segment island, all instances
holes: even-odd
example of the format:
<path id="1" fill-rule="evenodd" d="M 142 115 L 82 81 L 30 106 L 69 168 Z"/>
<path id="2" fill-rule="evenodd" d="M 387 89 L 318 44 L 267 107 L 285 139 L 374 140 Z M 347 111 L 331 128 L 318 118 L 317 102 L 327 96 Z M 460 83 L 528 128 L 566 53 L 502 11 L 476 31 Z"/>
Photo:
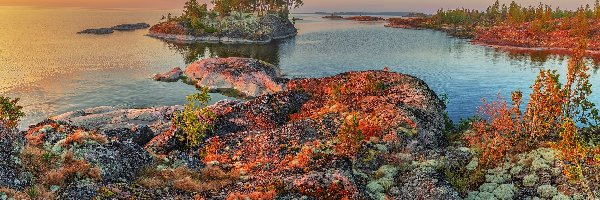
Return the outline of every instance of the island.
<path id="1" fill-rule="evenodd" d="M 213 8 L 210 11 L 205 3 L 201 5 L 195 0 L 187 2 L 182 15 L 178 17 L 171 17 L 170 15 L 162 22 L 151 27 L 148 36 L 178 43 L 205 42 L 236 43 L 268 43 L 275 40 L 296 36 L 297 30 L 289 17 L 289 9 L 302 5 L 296 1 L 289 1 L 288 3 L 280 4 L 276 2 L 271 5 L 266 5 L 258 4 L 245 7 L 216 2 Z M 274 8 L 268 10 L 264 7 Z"/>
<path id="2" fill-rule="evenodd" d="M 150 27 L 150 25 L 146 23 L 137 23 L 135 24 L 122 24 L 114 26 L 110 28 L 104 28 L 88 29 L 78 32 L 78 34 L 96 34 L 100 35 L 105 34 L 109 34 L 114 33 L 115 29 L 117 31 L 131 31 L 141 29 L 145 29 Z"/>

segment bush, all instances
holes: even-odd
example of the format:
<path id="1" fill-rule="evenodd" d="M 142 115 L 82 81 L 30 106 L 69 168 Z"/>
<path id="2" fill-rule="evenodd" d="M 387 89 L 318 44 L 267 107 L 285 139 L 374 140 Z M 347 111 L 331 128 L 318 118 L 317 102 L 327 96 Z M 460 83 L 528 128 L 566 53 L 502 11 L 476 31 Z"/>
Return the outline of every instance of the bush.
<path id="1" fill-rule="evenodd" d="M 26 115 L 22 112 L 22 107 L 18 105 L 19 98 L 13 99 L 9 98 L 11 97 L 6 97 L 0 96 L 0 126 L 5 126 L 6 128 L 11 129 L 15 128 L 20 120 L 21 116 L 22 117 Z"/>
<path id="2" fill-rule="evenodd" d="M 173 125 L 178 129 L 175 136 L 189 148 L 199 146 L 210 131 L 214 130 L 214 126 L 211 122 L 215 119 L 215 117 L 211 110 L 206 109 L 207 104 L 210 100 L 210 97 L 208 93 L 208 88 L 201 88 L 202 92 L 187 96 L 188 103 L 185 105 L 184 110 L 174 114 Z"/>
<path id="3" fill-rule="evenodd" d="M 501 99 L 488 104 L 484 99 L 484 104 L 481 108 L 482 119 L 472 124 L 473 133 L 466 134 L 465 139 L 469 145 L 476 148 L 480 151 L 482 165 L 494 165 L 494 163 L 501 163 L 510 154 L 524 152 L 536 148 L 540 145 L 551 141 L 555 138 L 568 136 L 570 134 L 561 134 L 565 128 L 562 124 L 567 123 L 572 119 L 577 119 L 573 123 L 579 123 L 587 125 L 598 125 L 598 111 L 588 98 L 591 93 L 591 85 L 589 81 L 588 69 L 585 65 L 584 56 L 587 48 L 586 40 L 582 39 L 578 47 L 572 51 L 574 55 L 570 58 L 567 74 L 567 82 L 563 86 L 559 81 L 559 76 L 556 71 L 542 70 L 536 80 L 535 84 L 531 87 L 533 91 L 524 113 L 520 109 L 522 97 L 520 90 L 512 93 L 512 105 L 508 106 L 507 102 Z M 565 149 L 577 149 L 579 138 L 570 143 L 566 142 L 561 144 Z"/>
<path id="4" fill-rule="evenodd" d="M 376 136 L 378 137 L 382 135 L 382 131 L 377 119 L 369 118 L 370 117 L 361 118 L 359 113 L 349 115 L 344 119 L 342 124 L 337 133 L 336 137 L 338 142 L 335 148 L 335 151 L 337 155 L 345 156 L 351 158 L 353 158 L 360 149 L 364 141 Z"/>

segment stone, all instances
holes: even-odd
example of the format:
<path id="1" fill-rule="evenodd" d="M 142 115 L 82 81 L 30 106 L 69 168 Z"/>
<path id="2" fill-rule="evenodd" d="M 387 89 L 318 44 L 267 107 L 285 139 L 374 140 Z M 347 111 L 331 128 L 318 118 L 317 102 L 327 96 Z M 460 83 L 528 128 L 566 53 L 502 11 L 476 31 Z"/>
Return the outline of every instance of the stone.
<path id="1" fill-rule="evenodd" d="M 178 67 L 176 67 L 171 70 L 171 71 L 163 73 L 164 74 L 158 74 L 154 75 L 153 79 L 156 81 L 169 82 L 176 82 L 180 80 L 183 76 L 184 74 L 182 69 Z"/>
<path id="2" fill-rule="evenodd" d="M 214 92 L 224 92 L 233 91 L 243 97 L 256 97 L 262 95 L 283 91 L 285 88 L 286 79 L 283 79 L 280 69 L 278 67 L 256 59 L 232 57 L 230 58 L 212 58 L 201 60 L 191 64 L 185 69 L 185 73 L 188 78 L 188 82 L 194 84 L 199 87 L 207 87 Z"/>

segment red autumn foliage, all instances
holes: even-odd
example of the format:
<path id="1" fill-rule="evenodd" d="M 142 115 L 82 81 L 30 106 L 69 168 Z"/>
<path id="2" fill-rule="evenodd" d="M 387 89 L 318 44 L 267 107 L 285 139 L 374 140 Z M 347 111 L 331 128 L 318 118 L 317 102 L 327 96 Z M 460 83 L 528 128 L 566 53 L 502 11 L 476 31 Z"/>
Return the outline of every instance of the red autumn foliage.
<path id="1" fill-rule="evenodd" d="M 505 47 L 532 48 L 543 48 L 551 50 L 565 50 L 577 48 L 578 42 L 583 32 L 588 33 L 589 41 L 587 50 L 594 51 L 600 51 L 600 20 L 589 19 L 580 11 L 576 18 L 569 18 L 553 19 L 544 23 L 552 24 L 554 28 L 546 31 L 540 31 L 534 27 L 543 22 L 536 21 L 520 23 L 516 24 L 508 23 L 488 28 L 482 28 L 477 31 L 472 42 L 476 44 L 481 44 Z"/>
<path id="2" fill-rule="evenodd" d="M 514 92 L 512 100 L 513 105 L 509 107 L 505 101 L 501 100 L 490 104 L 485 101 L 480 110 L 484 120 L 476 121 L 472 126 L 473 132 L 466 135 L 465 139 L 469 145 L 480 150 L 482 154 L 480 160 L 486 165 L 501 163 L 509 155 L 533 149 L 552 140 L 552 138 L 560 137 L 569 141 L 572 134 L 565 134 L 565 132 L 573 132 L 569 126 L 562 125 L 577 117 L 579 123 L 590 124 L 590 120 L 598 120 L 597 111 L 587 99 L 591 92 L 591 85 L 588 79 L 587 68 L 584 59 L 586 48 L 586 33 L 581 31 L 577 47 L 573 51 L 573 55 L 570 60 L 567 72 L 567 83 L 563 86 L 559 81 L 559 76 L 555 71 L 541 70 L 532 88 L 532 92 L 525 113 L 520 111 L 521 97 L 521 92 Z M 561 148 L 579 149 L 580 147 L 571 142 L 564 142 Z"/>
<path id="3" fill-rule="evenodd" d="M 227 200 L 270 200 L 275 199 L 276 193 L 277 195 L 276 191 L 272 190 L 264 192 L 260 192 L 256 191 L 248 194 L 236 193 L 230 193 L 227 198 Z"/>
<path id="4" fill-rule="evenodd" d="M 159 24 L 152 26 L 149 31 L 152 34 L 163 34 L 182 35 L 187 35 L 188 31 L 181 25 L 176 22 L 172 21 L 167 21 L 169 22 L 163 22 Z"/>

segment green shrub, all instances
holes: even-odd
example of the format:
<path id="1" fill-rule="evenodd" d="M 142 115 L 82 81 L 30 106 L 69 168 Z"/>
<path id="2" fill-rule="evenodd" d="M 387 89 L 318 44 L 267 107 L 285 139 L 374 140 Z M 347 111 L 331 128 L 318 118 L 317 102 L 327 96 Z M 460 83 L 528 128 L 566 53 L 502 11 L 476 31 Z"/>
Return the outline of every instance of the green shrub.
<path id="1" fill-rule="evenodd" d="M 515 195 L 516 187 L 512 184 L 502 184 L 495 189 L 493 193 L 498 199 L 507 200 L 513 199 L 514 195 Z"/>
<path id="2" fill-rule="evenodd" d="M 539 179 L 537 175 L 535 174 L 531 174 L 526 176 L 523 178 L 523 185 L 529 187 L 531 187 L 535 185 Z"/>
<path id="3" fill-rule="evenodd" d="M 0 125 L 4 125 L 5 127 L 10 129 L 15 128 L 20 120 L 21 116 L 22 117 L 26 115 L 21 111 L 22 107 L 18 105 L 19 98 L 13 99 L 9 98 L 11 97 L 6 97 L 0 96 Z"/>
<path id="4" fill-rule="evenodd" d="M 183 111 L 177 112 L 174 114 L 173 123 L 178 129 L 175 136 L 181 141 L 185 143 L 187 148 L 195 147 L 201 144 L 208 132 L 214 129 L 212 122 L 215 118 L 215 115 L 210 110 L 206 109 L 207 104 L 210 100 L 210 97 L 208 93 L 208 88 L 201 88 L 202 93 L 197 93 L 186 97 L 188 102 L 185 106 Z"/>

